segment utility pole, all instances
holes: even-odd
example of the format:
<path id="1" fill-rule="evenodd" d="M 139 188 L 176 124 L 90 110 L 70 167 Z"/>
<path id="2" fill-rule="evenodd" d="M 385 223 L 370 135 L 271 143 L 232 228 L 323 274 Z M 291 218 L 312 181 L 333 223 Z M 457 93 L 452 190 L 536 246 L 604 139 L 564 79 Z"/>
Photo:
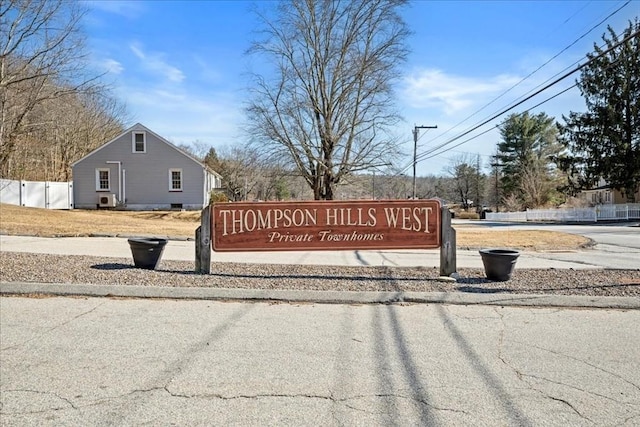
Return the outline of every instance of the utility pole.
<path id="1" fill-rule="evenodd" d="M 413 170 L 413 187 L 412 198 L 416 200 L 416 175 L 417 153 L 417 147 L 418 135 L 419 129 L 433 129 L 437 128 L 437 124 L 436 126 L 414 126 L 413 132 L 414 142 Z"/>
<path id="2" fill-rule="evenodd" d="M 475 205 L 476 213 L 480 213 L 482 210 L 482 206 L 480 203 L 481 198 L 480 195 L 480 181 L 481 177 L 480 166 L 480 154 L 477 154 L 476 159 L 476 168 L 474 180 L 475 182 Z"/>
<path id="3" fill-rule="evenodd" d="M 503 166 L 505 166 L 499 162 L 498 154 L 495 155 L 491 157 L 495 160 L 489 165 L 494 168 L 495 172 L 495 205 L 496 213 L 499 212 L 499 185 L 498 187 L 499 181 L 499 168 Z"/>
<path id="4" fill-rule="evenodd" d="M 374 167 L 373 171 L 372 180 L 372 200 L 376 200 L 375 191 L 375 181 L 376 171 Z"/>

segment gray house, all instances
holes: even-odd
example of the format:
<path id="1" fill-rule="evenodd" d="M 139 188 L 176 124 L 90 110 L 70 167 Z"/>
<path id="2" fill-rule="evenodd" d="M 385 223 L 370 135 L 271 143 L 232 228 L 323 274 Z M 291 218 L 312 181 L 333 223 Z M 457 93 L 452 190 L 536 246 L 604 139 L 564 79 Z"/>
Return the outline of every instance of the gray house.
<path id="1" fill-rule="evenodd" d="M 175 209 L 201 209 L 208 205 L 211 190 L 221 187 L 221 176 L 210 170 L 203 164 L 144 126 L 138 123 L 114 139 L 106 143 L 76 162 L 72 166 L 73 174 L 74 208 L 92 209 L 121 207 L 130 210 Z"/>

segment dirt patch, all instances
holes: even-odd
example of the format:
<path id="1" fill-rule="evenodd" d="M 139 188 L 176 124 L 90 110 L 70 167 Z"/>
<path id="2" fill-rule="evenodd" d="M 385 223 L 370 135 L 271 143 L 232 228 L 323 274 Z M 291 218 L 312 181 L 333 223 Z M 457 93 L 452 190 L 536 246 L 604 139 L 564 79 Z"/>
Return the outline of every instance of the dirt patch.
<path id="1" fill-rule="evenodd" d="M 0 233 L 14 235 L 30 235 L 46 237 L 61 236 L 124 235 L 166 236 L 185 238 L 194 238 L 196 228 L 200 225 L 200 211 L 151 211 L 67 210 L 53 210 L 22 207 L 0 203 Z M 591 244 L 589 239 L 581 236 L 551 231 L 507 230 L 484 229 L 463 226 L 456 227 L 457 237 L 457 247 L 462 248 L 471 248 L 506 247 L 530 251 L 571 250 L 582 248 Z"/>

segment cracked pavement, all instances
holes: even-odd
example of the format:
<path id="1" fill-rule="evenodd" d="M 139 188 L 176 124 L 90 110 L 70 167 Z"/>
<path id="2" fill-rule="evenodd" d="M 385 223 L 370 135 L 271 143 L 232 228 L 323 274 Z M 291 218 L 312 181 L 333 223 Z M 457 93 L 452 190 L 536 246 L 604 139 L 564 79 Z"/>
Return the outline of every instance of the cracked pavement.
<path id="1" fill-rule="evenodd" d="M 346 305 L 224 302 L 182 300 L 95 298 L 47 298 L 1 297 L 0 306 L 0 426 L 56 426 L 123 425 L 131 426 L 202 425 L 321 425 L 334 426 L 477 425 L 525 425 L 630 426 L 640 423 L 640 310 L 530 308 L 428 304 Z"/>

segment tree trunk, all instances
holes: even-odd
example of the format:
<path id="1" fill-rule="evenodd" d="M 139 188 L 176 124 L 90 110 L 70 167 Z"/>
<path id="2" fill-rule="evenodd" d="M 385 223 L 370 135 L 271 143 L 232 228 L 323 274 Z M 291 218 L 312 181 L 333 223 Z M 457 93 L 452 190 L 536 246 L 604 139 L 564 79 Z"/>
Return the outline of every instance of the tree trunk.
<path id="1" fill-rule="evenodd" d="M 332 180 L 330 176 L 326 176 L 324 182 L 324 189 L 323 200 L 334 200 L 333 184 Z"/>

